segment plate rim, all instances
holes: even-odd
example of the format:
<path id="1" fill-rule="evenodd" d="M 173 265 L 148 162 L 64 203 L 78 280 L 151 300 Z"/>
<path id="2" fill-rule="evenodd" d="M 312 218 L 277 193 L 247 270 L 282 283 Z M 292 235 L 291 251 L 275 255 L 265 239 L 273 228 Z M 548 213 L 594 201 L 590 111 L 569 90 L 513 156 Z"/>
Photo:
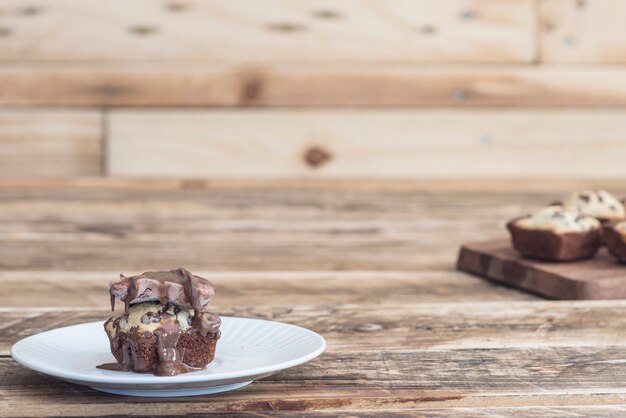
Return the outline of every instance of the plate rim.
<path id="1" fill-rule="evenodd" d="M 303 332 L 316 338 L 319 347 L 309 353 L 291 360 L 271 365 L 238 371 L 215 374 L 201 374 L 187 373 L 174 376 L 157 376 L 147 373 L 143 376 L 134 377 L 130 381 L 126 375 L 117 376 L 113 375 L 87 376 L 76 372 L 61 370 L 52 370 L 40 361 L 30 359 L 18 351 L 34 337 L 40 337 L 44 334 L 76 327 L 101 325 L 106 321 L 96 321 L 66 326 L 40 332 L 24 338 L 12 345 L 10 353 L 12 358 L 19 364 L 32 370 L 65 380 L 78 381 L 89 384 L 144 385 L 188 383 L 196 383 L 231 380 L 271 374 L 283 370 L 305 363 L 321 355 L 326 350 L 326 341 L 320 334 L 303 327 L 287 323 L 262 319 L 227 316 L 219 316 L 224 320 L 238 320 L 276 324 Z M 145 373 L 136 373 L 137 376 Z"/>

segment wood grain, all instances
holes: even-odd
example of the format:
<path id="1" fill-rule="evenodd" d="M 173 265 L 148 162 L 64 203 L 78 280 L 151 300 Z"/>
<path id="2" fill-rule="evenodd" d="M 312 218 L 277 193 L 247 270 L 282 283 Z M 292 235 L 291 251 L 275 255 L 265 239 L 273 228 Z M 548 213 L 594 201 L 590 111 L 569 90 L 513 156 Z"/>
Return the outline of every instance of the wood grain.
<path id="1" fill-rule="evenodd" d="M 188 106 L 253 106 L 257 107 L 312 106 L 436 106 L 459 107 L 518 106 L 626 106 L 626 70 L 620 67 L 600 66 L 580 68 L 541 66 L 484 66 L 468 65 L 415 67 L 406 65 L 370 64 L 316 65 L 314 69 L 307 65 L 288 64 L 274 65 L 254 65 L 198 64 L 193 66 L 178 64 L 140 64 L 97 65 L 87 63 L 73 65 L 51 64 L 20 64 L 0 66 L 0 104 L 14 106 L 135 106 L 139 107 Z"/>
<path id="2" fill-rule="evenodd" d="M 348 0 L 339 5 L 324 0 L 305 0 L 289 6 L 278 0 L 256 0 L 253 4 L 240 0 L 187 1 L 183 3 L 143 0 L 130 3 L 121 0 L 109 1 L 86 9 L 80 0 L 60 0 L 50 4 L 25 4 L 19 0 L 4 0 L 3 34 L 0 38 L 0 60 L 11 61 L 152 61 L 221 62 L 226 61 L 249 62 L 293 61 L 320 62 L 344 61 L 429 62 L 527 62 L 533 58 L 533 9 L 531 0 L 485 0 L 477 2 L 455 0 L 434 4 L 427 0 L 394 2 L 393 6 L 383 0 L 376 0 L 365 3 Z"/>
<path id="3" fill-rule="evenodd" d="M 308 302 L 289 305 L 271 300 L 257 298 L 254 306 L 248 301 L 259 292 L 252 291 L 248 296 L 246 287 L 236 287 L 242 299 L 241 306 L 235 298 L 217 296 L 211 310 L 220 315 L 257 318 L 290 323 L 311 329 L 326 337 L 329 353 L 376 352 L 383 350 L 443 350 L 516 348 L 529 350 L 555 348 L 620 346 L 626 342 L 626 336 L 622 330 L 626 321 L 623 317 L 626 303 L 622 301 L 528 302 L 509 300 L 492 301 L 487 298 L 477 302 L 454 302 L 454 295 L 446 302 L 416 302 L 405 301 L 381 303 L 375 298 L 365 300 L 357 305 L 310 297 Z M 10 346 L 19 340 L 35 333 L 68 325 L 104 320 L 111 316 L 110 309 L 85 307 L 65 308 L 38 307 L 33 305 L 25 308 L 0 308 L 0 355 L 8 355 Z M 107 301 L 108 294 L 105 289 L 100 295 L 101 300 Z M 265 291 L 277 290 L 270 282 Z M 292 280 L 298 286 L 304 286 L 303 282 Z M 376 288 L 365 285 L 369 290 Z"/>
<path id="4" fill-rule="evenodd" d="M 200 67 L 185 65 L 122 65 L 116 66 L 96 65 L 87 63 L 70 65 L 48 64 L 20 64 L 0 66 L 0 83 L 4 84 L 0 92 L 0 104 L 15 106 L 171 106 L 198 106 L 202 105 L 225 106 L 238 104 L 245 74 L 224 65 L 204 65 Z"/>
<path id="5" fill-rule="evenodd" d="M 388 410 L 412 411 L 413 416 L 419 416 L 420 410 L 438 409 L 441 414 L 449 408 L 468 407 L 484 411 L 513 408 L 542 407 L 544 413 L 582 410 L 595 411 L 599 406 L 616 412 L 623 409 L 623 391 L 612 389 L 623 382 L 623 367 L 619 362 L 619 348 L 614 347 L 603 349 L 588 348 L 536 350 L 535 355 L 544 356 L 550 367 L 543 366 L 541 359 L 529 356 L 529 350 L 510 349 L 475 351 L 471 350 L 383 352 L 376 353 L 326 354 L 313 362 L 265 379 L 239 391 L 207 397 L 148 399 L 127 399 L 98 393 L 88 388 L 64 383 L 22 368 L 9 359 L 0 359 L 0 390 L 6 400 L 10 398 L 15 416 L 56 414 L 73 415 L 165 415 L 180 414 L 182 410 L 197 414 L 218 412 L 249 416 L 258 414 L 271 416 L 283 410 L 285 415 L 309 412 L 316 414 L 324 411 L 353 416 L 363 410 L 383 414 Z M 616 362 L 616 367 L 608 367 L 596 358 Z M 70 394 L 72 402 L 63 402 Z"/>
<path id="6" fill-rule="evenodd" d="M 81 177 L 79 178 L 36 178 L 0 179 L 0 193 L 4 193 L 4 198 L 19 201 L 29 198 L 43 199 L 56 197 L 59 193 L 68 199 L 77 192 L 86 196 L 107 196 L 112 199 L 117 196 L 125 198 L 138 190 L 142 196 L 158 196 L 169 201 L 181 193 L 190 198 L 197 194 L 216 191 L 234 193 L 242 190 L 282 192 L 289 194 L 300 192 L 346 193 L 354 191 L 360 193 L 374 192 L 383 190 L 393 193 L 404 193 L 409 195 L 424 193 L 430 194 L 458 192 L 464 195 L 474 193 L 485 194 L 514 193 L 534 201 L 540 196 L 553 195 L 568 196 L 567 192 L 585 188 L 602 188 L 619 194 L 623 184 L 621 179 L 544 178 L 540 183 L 529 178 L 457 179 L 433 179 L 426 182 L 406 180 L 362 179 L 323 179 L 319 178 L 299 179 L 257 179 L 253 180 L 237 179 L 217 179 L 165 178 L 161 179 L 120 177 Z M 189 197 L 183 193 L 190 193 Z"/>
<path id="7" fill-rule="evenodd" d="M 214 303 L 222 307 L 256 307 L 259 300 L 266 300 L 273 306 L 311 305 L 322 302 L 326 304 L 393 303 L 428 303 L 454 300 L 458 302 L 536 299 L 531 295 L 482 281 L 461 273 L 450 271 L 431 271 L 409 272 L 375 271 L 333 272 L 329 271 L 283 272 L 230 272 L 194 271 L 194 273 L 209 279 L 217 285 L 218 296 Z M 0 295 L 0 307 L 83 308 L 87 307 L 109 309 L 109 301 L 102 297 L 107 294 L 108 284 L 118 276 L 120 272 L 30 271 L 0 271 L 0 285 L 4 291 Z M 274 289 L 282 289 L 278 294 Z"/>
<path id="8" fill-rule="evenodd" d="M 625 302 L 603 302 L 483 303 L 388 306 L 347 306 L 328 311 L 313 307 L 284 312 L 272 317 L 282 320 L 288 317 L 295 323 L 313 328 L 328 337 L 329 349 L 323 356 L 309 363 L 268 378 L 240 391 L 212 396 L 209 403 L 205 397 L 151 401 L 136 399 L 119 402 L 120 398 L 97 393 L 83 387 L 62 383 L 19 367 L 7 359 L 0 359 L 0 394 L 11 403 L 16 414 L 36 414 L 46 408 L 51 415 L 70 392 L 73 401 L 63 406 L 66 414 L 102 414 L 114 404 L 117 414 L 137 414 L 139 406 L 142 414 L 171 414 L 184 403 L 189 410 L 198 413 L 213 411 L 248 413 L 260 411 L 334 411 L 353 414 L 361 410 L 375 411 L 456 408 L 486 408 L 541 407 L 551 410 L 615 406 L 615 413 L 623 404 L 624 368 L 622 356 Z M 93 311 L 41 312 L 35 310 L 2 312 L 1 341 L 11 340 L 16 332 L 35 332 L 38 328 L 88 320 L 94 317 Z M 380 319 L 382 315 L 390 322 L 364 333 L 359 326 L 371 316 Z M 254 309 L 247 314 L 255 316 Z"/>
<path id="9" fill-rule="evenodd" d="M 626 301 L 547 302 L 452 270 L 459 242 L 505 235 L 503 223 L 510 218 L 583 187 L 604 187 L 620 196 L 623 181 L 460 181 L 414 182 L 350 181 L 268 182 L 120 179 L 52 179 L 0 180 L 0 414 L 20 416 L 125 416 L 215 413 L 219 416 L 516 416 L 549 417 L 568 415 L 622 416 L 626 383 L 623 357 Z M 214 309 L 221 314 L 271 319 L 301 325 L 321 333 L 328 341 L 328 352 L 313 361 L 262 380 L 239 391 L 208 397 L 159 399 L 120 398 L 62 382 L 25 369 L 7 357 L 10 345 L 27 335 L 61 326 L 107 318 L 106 283 L 120 271 L 131 273 L 162 266 L 185 265 L 218 283 Z"/>
<path id="10" fill-rule="evenodd" d="M 176 176 L 222 178 L 375 178 L 398 179 L 529 177 L 538 179 L 547 177 L 608 178 L 626 175 L 621 159 L 626 157 L 626 113 L 620 110 L 575 111 L 571 110 L 460 111 L 374 110 L 259 110 L 237 111 L 113 111 L 110 116 L 108 159 L 110 174 L 125 176 Z M 310 153 L 325 155 L 319 162 L 309 159 Z"/>
<path id="11" fill-rule="evenodd" d="M 66 111 L 44 110 L 20 111 L 0 110 L 0 176 L 5 178 L 26 177 L 63 177 L 101 175 L 101 154 L 101 117 L 98 112 L 86 111 Z"/>
<path id="12" fill-rule="evenodd" d="M 499 186 L 486 182 L 493 189 L 475 188 L 467 183 L 407 183 L 394 186 L 388 182 L 368 182 L 320 183 L 307 187 L 299 184 L 283 185 L 260 185 L 240 183 L 236 186 L 215 182 L 174 182 L 170 188 L 155 182 L 114 180 L 110 187 L 106 180 L 79 180 L 60 182 L 20 182 L 0 188 L 0 269 L 6 270 L 142 272 L 151 269 L 166 269 L 184 266 L 197 271 L 358 271 L 452 271 L 459 244 L 466 241 L 507 237 L 503 224 L 514 217 L 567 195 L 577 188 L 596 183 L 537 183 L 533 192 L 515 188 L 515 182 L 504 182 Z M 619 181 L 610 190 L 619 195 L 623 192 Z"/>
<path id="13" fill-rule="evenodd" d="M 621 17 L 626 13 L 626 4 L 618 0 L 592 0 L 586 1 L 564 0 L 543 0 L 538 3 L 540 23 L 540 55 L 543 62 L 554 63 L 626 63 L 626 45 L 622 40 L 623 26 Z"/>
<path id="14" fill-rule="evenodd" d="M 504 284 L 554 299 L 577 300 L 610 299 L 626 299 L 626 269 L 603 248 L 591 259 L 565 263 L 552 263 L 524 258 L 513 249 L 509 240 L 501 240 L 462 245 L 457 263 L 457 268 Z"/>

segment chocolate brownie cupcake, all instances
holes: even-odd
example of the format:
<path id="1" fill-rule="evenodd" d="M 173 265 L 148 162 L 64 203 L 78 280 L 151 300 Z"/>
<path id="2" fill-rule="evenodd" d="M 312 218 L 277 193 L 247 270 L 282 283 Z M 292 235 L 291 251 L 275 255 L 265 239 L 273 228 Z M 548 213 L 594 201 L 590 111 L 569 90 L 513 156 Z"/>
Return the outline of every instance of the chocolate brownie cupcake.
<path id="1" fill-rule="evenodd" d="M 592 257 L 601 245 L 601 226 L 599 221 L 592 217 L 558 206 L 548 206 L 530 215 L 512 220 L 506 225 L 511 234 L 513 247 L 524 256 L 549 261 L 570 261 Z"/>
<path id="2" fill-rule="evenodd" d="M 626 263 L 626 221 L 622 221 L 620 222 L 615 222 L 607 223 L 603 226 L 604 232 L 604 241 L 610 254 L 617 258 L 622 263 Z"/>
<path id="3" fill-rule="evenodd" d="M 568 200 L 563 203 L 564 207 L 571 210 L 575 210 L 583 214 L 594 217 L 603 223 L 606 222 L 618 221 L 626 219 L 626 211 L 624 204 L 607 191 L 603 190 L 584 190 L 573 193 Z"/>
<path id="4" fill-rule="evenodd" d="M 214 359 L 216 344 L 220 336 L 220 318 L 206 310 L 214 295 L 214 289 L 210 282 L 182 269 L 163 272 L 147 272 L 137 276 L 127 277 L 121 276 L 120 280 L 110 285 L 111 305 L 113 311 L 116 299 L 124 301 L 126 310 L 121 314 L 115 315 L 105 322 L 104 327 L 110 342 L 110 348 L 118 363 L 100 364 L 99 368 L 122 371 L 151 372 L 160 376 L 170 376 L 203 368 Z"/>

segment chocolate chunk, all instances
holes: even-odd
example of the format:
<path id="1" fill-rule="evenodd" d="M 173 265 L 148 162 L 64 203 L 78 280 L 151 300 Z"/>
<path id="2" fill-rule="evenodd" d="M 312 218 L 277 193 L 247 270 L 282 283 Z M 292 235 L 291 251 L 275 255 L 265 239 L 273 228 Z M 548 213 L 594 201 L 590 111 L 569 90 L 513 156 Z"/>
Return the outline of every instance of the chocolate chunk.
<path id="1" fill-rule="evenodd" d="M 590 197 L 589 195 L 585 193 L 581 193 L 578 198 L 586 203 L 589 203 L 591 198 Z"/>
<path id="2" fill-rule="evenodd" d="M 210 333 L 211 334 L 218 333 L 221 323 L 221 319 L 217 315 L 207 312 L 196 312 L 194 316 L 193 323 L 194 327 L 199 330 L 201 335 L 205 336 Z"/>

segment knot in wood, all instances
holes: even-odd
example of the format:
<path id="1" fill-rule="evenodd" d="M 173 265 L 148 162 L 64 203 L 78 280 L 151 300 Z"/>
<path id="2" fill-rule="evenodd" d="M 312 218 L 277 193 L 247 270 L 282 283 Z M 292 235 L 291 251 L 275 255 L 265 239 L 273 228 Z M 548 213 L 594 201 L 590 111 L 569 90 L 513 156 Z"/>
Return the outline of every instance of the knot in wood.
<path id="1" fill-rule="evenodd" d="M 263 85 L 263 83 L 261 79 L 257 77 L 251 77 L 250 79 L 245 81 L 243 84 L 240 95 L 241 100 L 244 104 L 255 101 L 261 96 Z"/>
<path id="2" fill-rule="evenodd" d="M 383 329 L 382 325 L 377 324 L 367 323 L 366 324 L 362 324 L 355 327 L 354 330 L 360 332 L 373 332 L 378 331 Z"/>
<path id="3" fill-rule="evenodd" d="M 324 149 L 320 147 L 314 147 L 316 146 L 310 148 L 305 152 L 304 156 L 304 160 L 309 166 L 314 168 L 320 166 L 325 163 L 329 161 L 332 157 L 330 153 Z"/>

